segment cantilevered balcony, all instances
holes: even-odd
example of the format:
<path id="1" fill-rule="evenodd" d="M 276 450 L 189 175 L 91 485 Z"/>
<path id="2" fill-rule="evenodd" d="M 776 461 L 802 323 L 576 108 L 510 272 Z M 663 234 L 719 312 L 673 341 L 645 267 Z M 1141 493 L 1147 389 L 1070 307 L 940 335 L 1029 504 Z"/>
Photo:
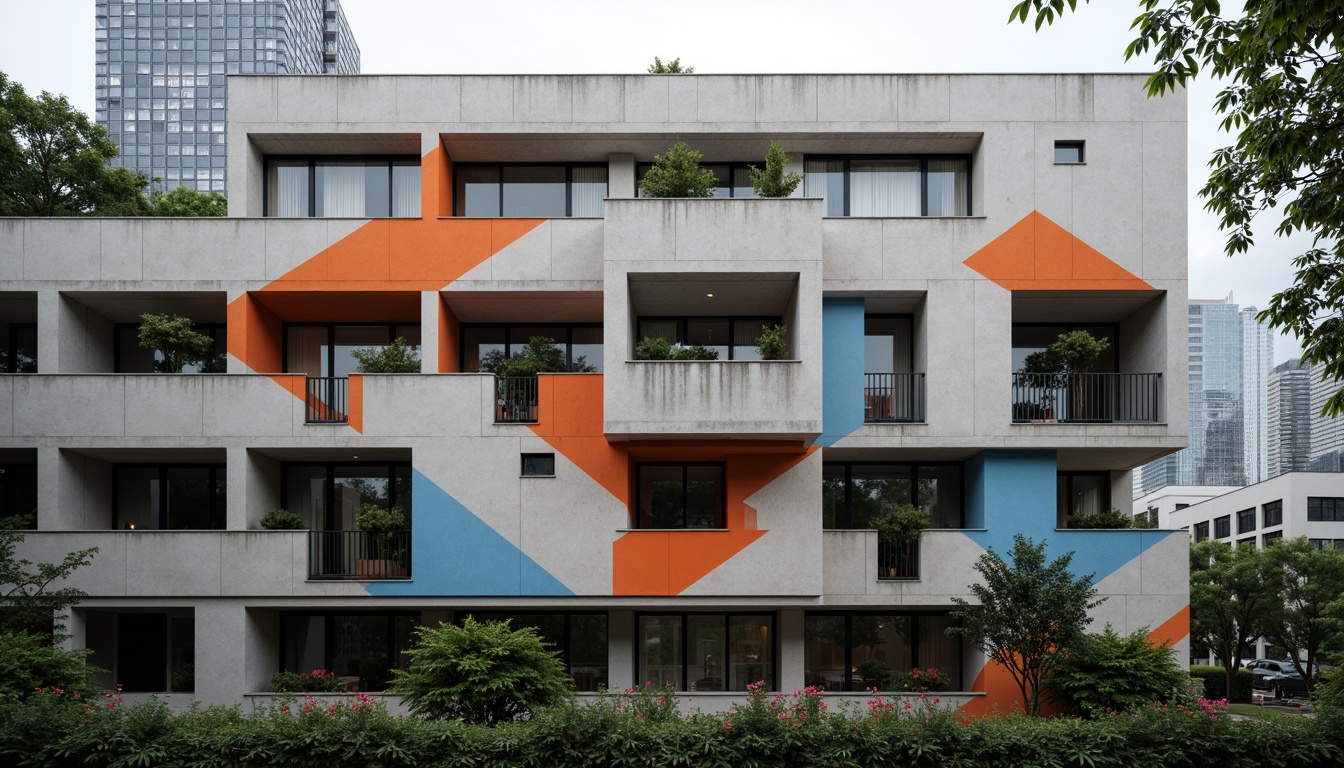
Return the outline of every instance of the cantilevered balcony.
<path id="1" fill-rule="evenodd" d="M 1162 373 L 1014 373 L 1012 377 L 1012 418 L 1015 423 L 1161 423 L 1160 397 L 1162 384 Z"/>

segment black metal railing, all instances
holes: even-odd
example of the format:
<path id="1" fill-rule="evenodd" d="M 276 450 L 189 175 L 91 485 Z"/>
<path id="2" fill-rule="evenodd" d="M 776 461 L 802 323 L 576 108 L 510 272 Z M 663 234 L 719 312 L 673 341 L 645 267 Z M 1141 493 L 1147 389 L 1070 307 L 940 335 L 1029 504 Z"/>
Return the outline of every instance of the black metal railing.
<path id="1" fill-rule="evenodd" d="M 925 422 L 925 373 L 865 373 L 864 404 L 864 421 L 869 423 L 882 422 Z"/>
<path id="2" fill-rule="evenodd" d="M 538 390 L 536 377 L 496 377 L 496 402 L 495 423 L 536 423 L 538 419 Z"/>
<path id="3" fill-rule="evenodd" d="M 411 530 L 400 530 L 383 533 L 376 533 L 359 530 L 324 530 L 308 532 L 309 579 L 348 579 L 361 580 L 402 579 L 410 577 L 411 550 Z"/>
<path id="4" fill-rule="evenodd" d="M 1156 423 L 1160 421 L 1161 373 L 1096 373 L 1040 374 L 1015 373 L 1012 380 L 1012 418 L 1014 422 Z"/>
<path id="5" fill-rule="evenodd" d="M 878 550 L 878 580 L 914 580 L 919 578 L 919 540 L 899 543 L 882 541 L 879 537 Z"/>
<path id="6" fill-rule="evenodd" d="M 348 422 L 348 379 L 344 377 L 310 377 L 306 381 L 306 422 L 312 424 L 342 424 Z"/>

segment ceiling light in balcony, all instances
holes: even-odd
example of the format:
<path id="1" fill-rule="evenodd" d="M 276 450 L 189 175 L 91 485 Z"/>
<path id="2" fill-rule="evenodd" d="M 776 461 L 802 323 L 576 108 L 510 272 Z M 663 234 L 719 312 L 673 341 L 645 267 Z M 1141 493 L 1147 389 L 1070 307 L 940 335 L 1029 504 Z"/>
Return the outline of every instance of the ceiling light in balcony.
<path id="1" fill-rule="evenodd" d="M 713 298 L 714 296 L 714 294 L 712 293 L 708 293 L 705 295 L 709 298 Z"/>

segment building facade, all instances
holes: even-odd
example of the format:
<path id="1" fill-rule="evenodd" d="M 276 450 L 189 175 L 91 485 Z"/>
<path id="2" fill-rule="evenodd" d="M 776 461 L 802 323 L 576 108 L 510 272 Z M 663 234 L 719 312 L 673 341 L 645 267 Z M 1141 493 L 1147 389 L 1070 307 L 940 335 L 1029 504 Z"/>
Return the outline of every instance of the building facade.
<path id="1" fill-rule="evenodd" d="M 1258 308 L 1248 307 L 1241 310 L 1242 332 L 1242 391 L 1243 457 L 1246 475 L 1246 484 L 1254 484 L 1269 478 L 1268 445 L 1268 379 L 1273 367 L 1273 335 L 1267 325 L 1257 320 Z"/>
<path id="2" fill-rule="evenodd" d="M 1273 368 L 1268 378 L 1268 468 L 1270 478 L 1284 473 L 1309 470 L 1311 459 L 1311 430 L 1314 414 L 1311 407 L 1311 368 L 1295 357 Z"/>
<path id="3" fill-rule="evenodd" d="M 361 56 L 339 0 L 157 0 L 153 3 L 130 0 L 95 0 L 95 117 L 122 153 L 111 162 L 144 173 L 164 191 L 183 184 L 204 192 L 227 192 L 227 76 L 239 74 L 358 74 Z"/>
<path id="4" fill-rule="evenodd" d="M 1141 76 L 1082 75 L 236 77 L 230 79 L 228 220 L 0 220 L 0 305 L 36 336 L 36 373 L 3 377 L 3 457 L 31 474 L 37 523 L 24 548 L 33 559 L 96 544 L 101 552 L 74 580 L 91 595 L 72 613 L 71 632 L 126 689 L 228 702 L 265 691 L 276 670 L 327 667 L 361 690 L 380 690 L 417 624 L 500 615 L 535 625 L 557 645 L 580 691 L 667 679 L 706 708 L 727 704 L 758 679 L 774 690 L 862 691 L 879 669 L 942 668 L 951 678 L 949 698 L 970 713 L 1010 708 L 1018 693 L 1006 672 L 945 632 L 985 550 L 1007 553 L 1018 532 L 1068 553 L 1107 598 L 1094 618 L 1185 647 L 1189 626 L 1185 536 L 1176 531 L 1063 530 L 1069 516 L 1128 507 L 1132 468 L 1186 446 L 1185 98 L 1146 99 Z M 680 137 L 702 152 L 721 183 L 712 199 L 639 198 L 637 176 Z M 216 355 L 177 375 L 134 341 L 141 313 L 185 314 L 216 340 Z M 1077 326 L 1115 341 L 1091 374 L 1042 383 L 1015 373 L 1019 358 Z M 778 139 L 806 179 L 793 198 L 756 199 L 743 175 Z M 934 522 L 913 552 L 880 546 L 873 517 L 903 502 L 926 508 Z M 547 338 L 573 372 L 505 380 L 478 371 Z M 351 354 L 401 337 L 420 350 L 420 374 L 361 375 Z M 716 360 L 640 360 L 644 338 L 714 350 Z M 410 529 L 372 535 L 355 526 L 367 506 L 407 510 Z M 773 325 L 787 326 L 786 359 L 761 360 L 755 337 Z M 262 530 L 262 515 L 278 507 L 302 515 L 309 531 Z"/>

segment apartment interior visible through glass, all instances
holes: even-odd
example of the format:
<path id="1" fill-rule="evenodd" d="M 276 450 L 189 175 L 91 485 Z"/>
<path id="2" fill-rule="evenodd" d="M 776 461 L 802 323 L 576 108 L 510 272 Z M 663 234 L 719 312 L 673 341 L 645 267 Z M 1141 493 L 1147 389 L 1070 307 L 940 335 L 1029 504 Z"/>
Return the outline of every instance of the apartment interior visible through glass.
<path id="1" fill-rule="evenodd" d="M 688 347 L 701 346 L 718 352 L 718 360 L 759 360 L 760 356 L 756 341 L 764 329 L 773 327 L 782 323 L 780 317 L 639 317 L 637 325 L 637 341 L 647 337 L 661 338 L 670 344 Z"/>
<path id="2" fill-rule="evenodd" d="M 454 164 L 453 171 L 455 190 L 455 215 L 461 217 L 521 217 L 534 218 L 599 217 L 604 216 L 604 200 L 608 195 L 608 166 L 604 164 L 473 164 Z"/>
<path id="3" fill-rule="evenodd" d="M 348 692 L 384 690 L 391 678 L 391 669 L 408 669 L 409 660 L 405 652 L 411 647 L 415 629 L 422 623 L 418 613 L 341 613 L 335 612 L 313 613 L 281 613 L 280 646 L 280 667 L 281 671 L 302 672 L 323 669 L 335 674 Z"/>
<path id="4" fill-rule="evenodd" d="M 873 527 L 873 521 L 898 504 L 911 504 L 925 511 L 930 516 L 932 528 L 964 528 L 963 485 L 963 467 L 959 464 L 855 463 L 824 463 L 823 468 L 823 529 L 868 529 Z"/>
<path id="5" fill-rule="evenodd" d="M 226 470 L 223 464 L 199 465 L 157 465 L 119 464 L 113 466 L 113 512 L 114 528 L 128 530 L 221 530 L 225 528 L 226 512 Z"/>
<path id="6" fill-rule="evenodd" d="M 282 464 L 282 507 L 302 517 L 310 530 L 356 530 L 355 520 L 364 504 L 373 504 L 385 509 L 399 507 L 409 515 L 412 511 L 412 472 L 409 463 L 334 463 L 316 464 L 298 462 Z"/>
<path id="7" fill-rule="evenodd" d="M 876 157 L 807 157 L 804 162 L 804 196 L 823 198 L 824 216 L 883 217 L 965 216 L 971 214 L 970 197 L 969 157 L 952 155 L 913 157 L 898 156 Z"/>
<path id="8" fill-rule="evenodd" d="M 679 691 L 745 691 L 749 685 L 764 681 L 768 690 L 775 689 L 774 616 L 769 614 L 651 614 L 638 616 L 637 645 L 637 680 L 671 684 Z"/>
<path id="9" fill-rule="evenodd" d="M 1095 515 L 1111 509 L 1111 486 L 1109 472 L 1059 472 L 1057 476 L 1057 527 L 1066 528 L 1070 517 Z"/>
<path id="10" fill-rule="evenodd" d="M 374 349 L 390 344 L 395 338 L 401 338 L 419 354 L 421 343 L 420 324 L 287 324 L 285 331 L 285 373 L 301 373 L 311 377 L 343 377 L 358 371 L 358 361 L 351 353 L 358 349 Z"/>
<path id="11" fill-rule="evenodd" d="M 573 370 L 576 366 L 587 365 L 601 372 L 603 365 L 603 329 L 601 324 L 482 324 L 464 325 L 461 329 L 461 371 L 466 372 L 480 372 L 482 360 L 494 350 L 510 357 L 524 349 L 533 337 L 551 338 L 556 348 L 564 351 L 567 370 Z"/>
<path id="12" fill-rule="evenodd" d="M 421 168 L 418 156 L 386 158 L 273 158 L 267 160 L 266 215 L 273 217 L 328 217 L 362 218 L 419 217 L 421 213 Z"/>
<path id="13" fill-rule="evenodd" d="M 644 463 L 636 467 L 637 500 L 635 527 L 658 529 L 697 528 L 724 528 L 725 465 L 716 463 Z"/>
<path id="14" fill-rule="evenodd" d="M 916 669 L 934 668 L 948 681 L 942 690 L 963 691 L 961 647 L 960 639 L 946 635 L 946 629 L 955 623 L 946 613 L 807 613 L 805 620 L 805 685 L 820 687 L 828 691 L 860 691 L 882 686 L 883 690 L 898 689 L 894 675 L 911 674 Z"/>

